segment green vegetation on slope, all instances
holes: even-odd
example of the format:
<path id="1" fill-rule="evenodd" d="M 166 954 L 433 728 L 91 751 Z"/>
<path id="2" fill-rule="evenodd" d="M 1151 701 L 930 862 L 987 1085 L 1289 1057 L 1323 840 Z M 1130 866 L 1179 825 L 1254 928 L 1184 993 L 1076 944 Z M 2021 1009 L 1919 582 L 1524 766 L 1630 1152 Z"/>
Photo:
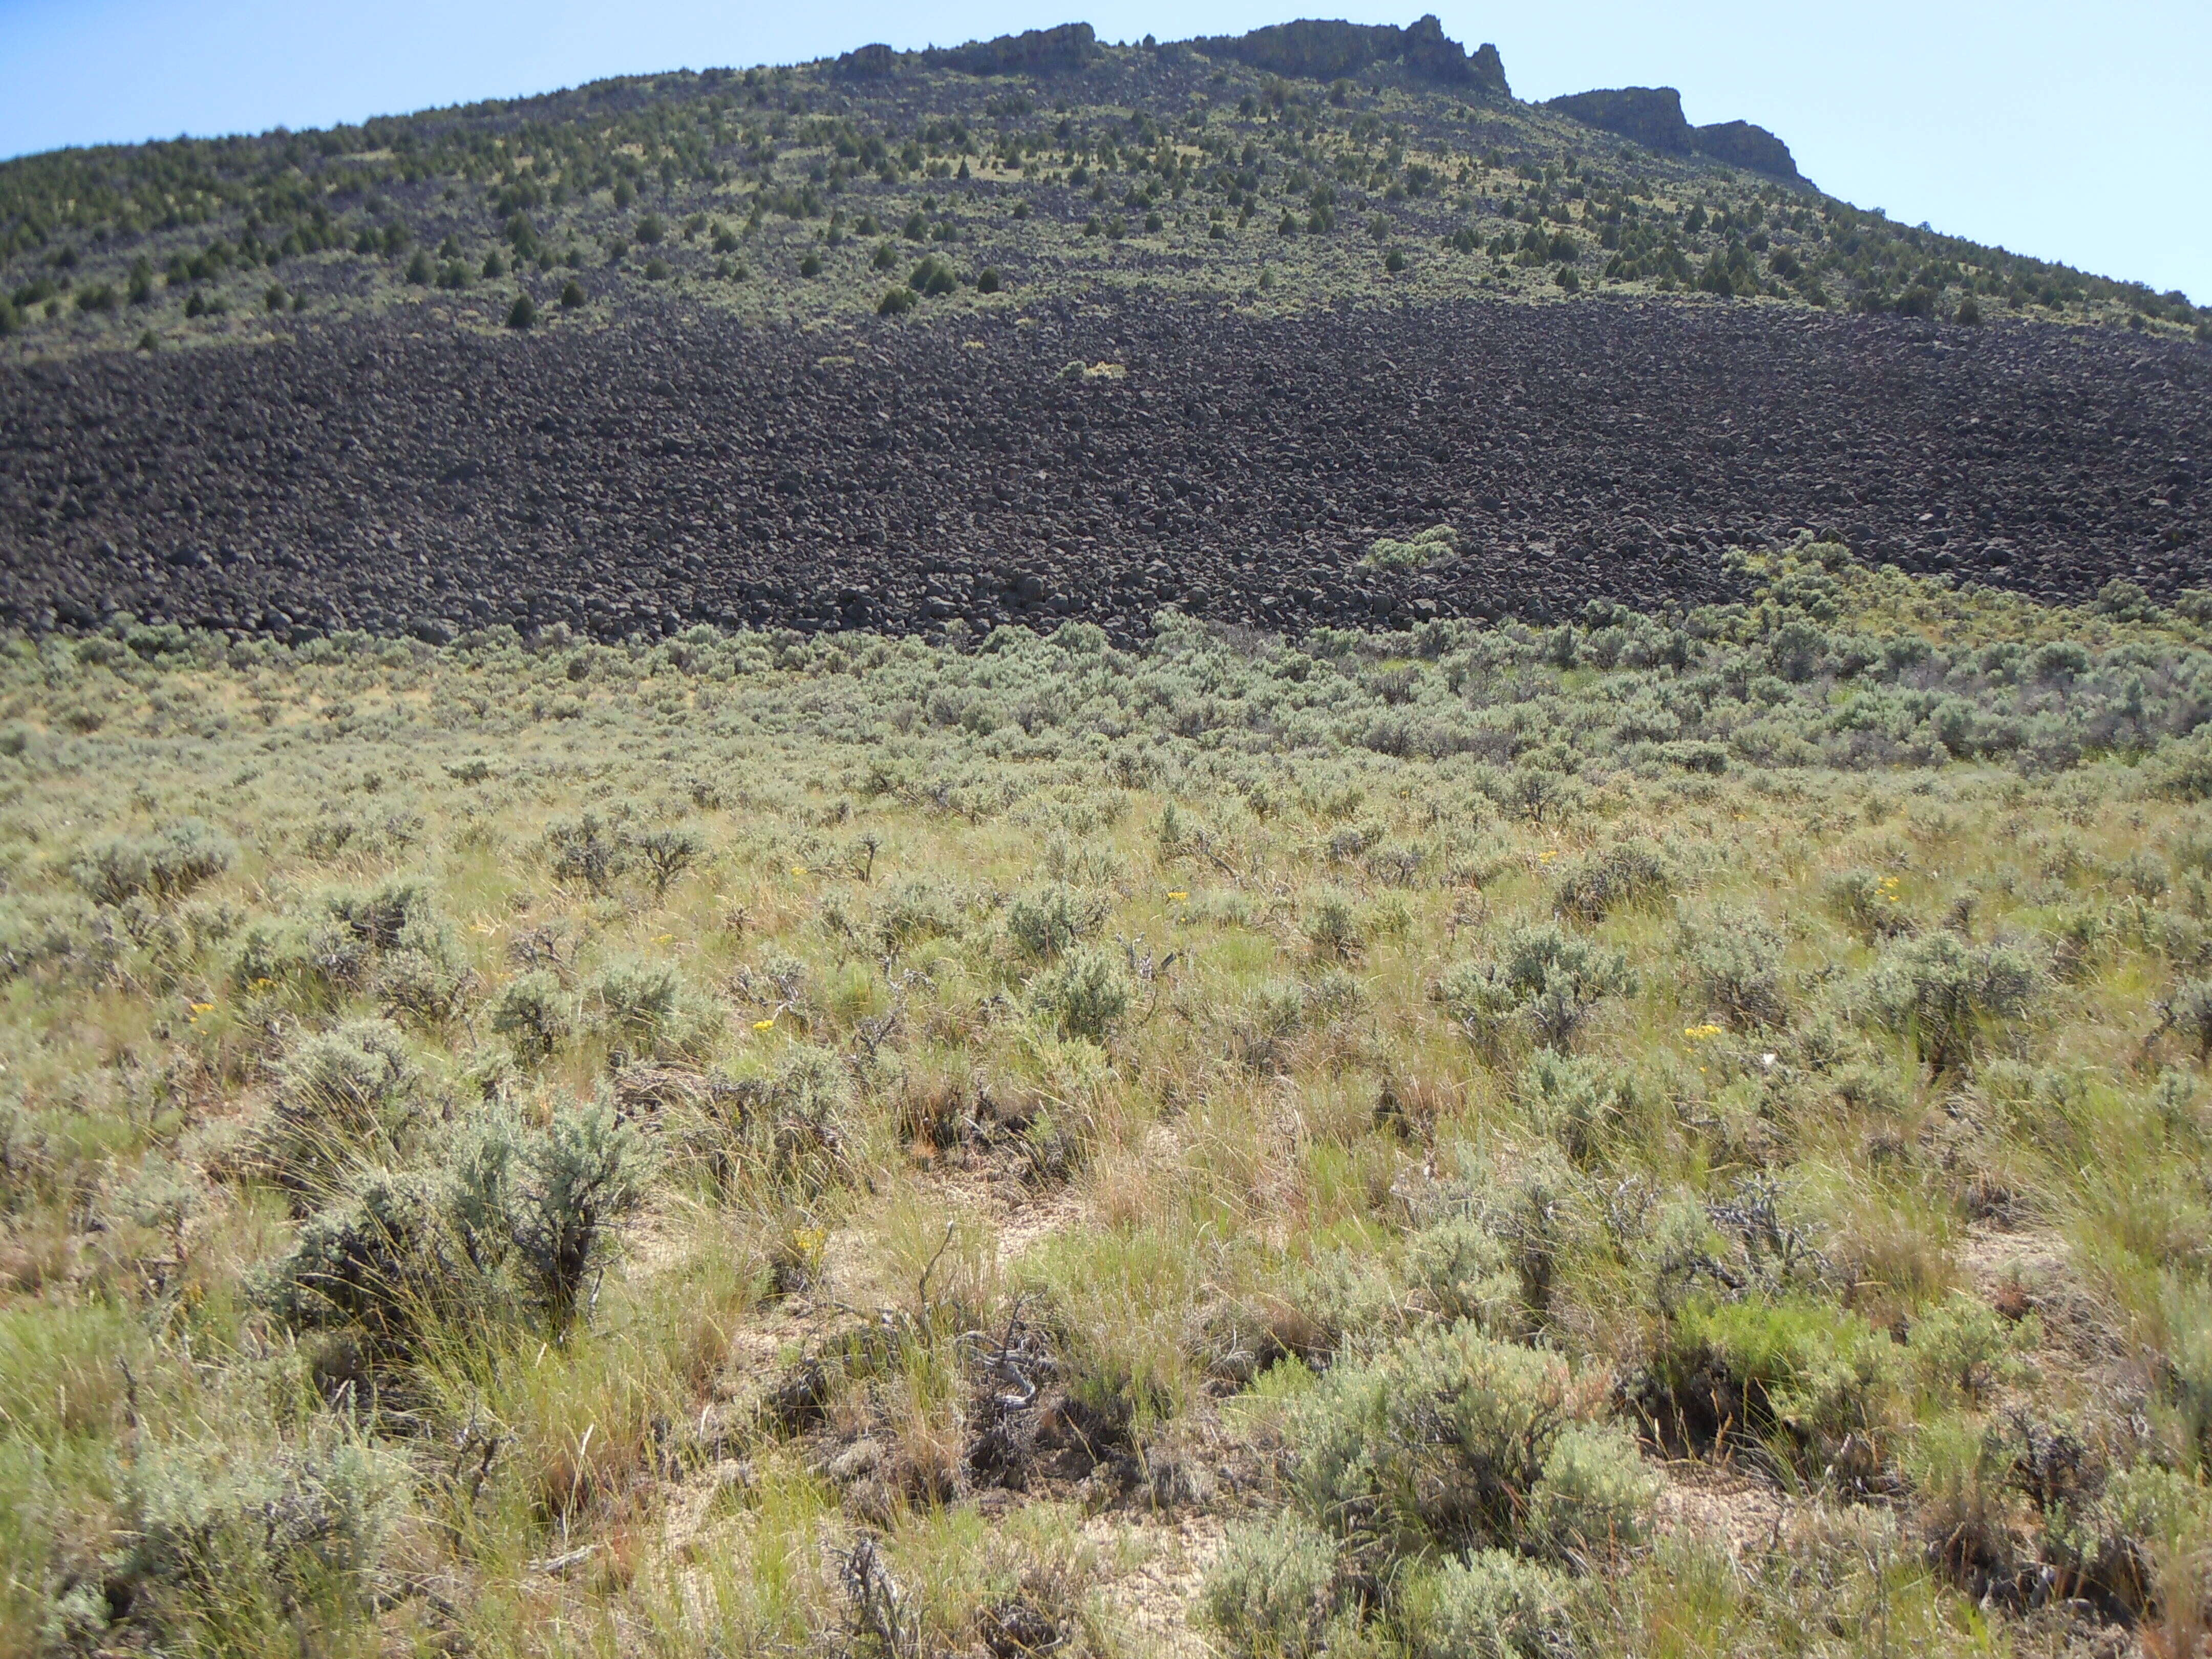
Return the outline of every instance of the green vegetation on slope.
<path id="1" fill-rule="evenodd" d="M 1142 1651 L 1335 1654 L 2060 1651 L 2119 1620 L 2179 1655 L 2212 1614 L 2212 604 L 2156 610 L 2122 583 L 2079 614 L 1865 569 L 1823 543 L 1761 562 L 1752 602 L 1662 617 L 1595 605 L 1578 623 L 1249 640 L 1169 621 L 1141 655 L 1074 624 L 1047 641 L 1006 629 L 963 652 L 860 636 L 690 635 L 647 647 L 474 635 L 447 648 L 345 635 L 294 648 L 147 627 L 0 650 L 0 1651 Z"/>
<path id="2" fill-rule="evenodd" d="M 1893 222 L 1815 192 L 1690 155 L 1662 155 L 1479 85 L 1448 88 L 1386 64 L 1327 82 L 1285 79 L 1187 46 L 1102 47 L 1082 71 L 1050 77 L 966 73 L 927 54 L 890 58 L 865 78 L 832 64 L 619 79 L 532 99 L 496 101 L 316 132 L 54 152 L 0 165 L 0 327 L 25 351 L 262 337 L 301 309 L 350 316 L 411 305 L 474 326 L 589 325 L 668 296 L 768 320 L 910 308 L 923 256 L 940 256 L 957 291 L 1042 295 L 1133 284 L 1277 307 L 1362 296 L 1698 292 L 1968 320 L 2008 313 L 2178 329 L 2212 326 L 2181 293 L 2164 295 Z"/>

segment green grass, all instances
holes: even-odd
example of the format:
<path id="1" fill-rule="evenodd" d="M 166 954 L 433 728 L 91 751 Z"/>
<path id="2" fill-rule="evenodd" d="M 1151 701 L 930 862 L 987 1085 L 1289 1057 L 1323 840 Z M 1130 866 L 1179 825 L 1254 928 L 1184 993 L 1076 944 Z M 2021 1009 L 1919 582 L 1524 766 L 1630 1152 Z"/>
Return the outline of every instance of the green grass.
<path id="1" fill-rule="evenodd" d="M 1565 1640 L 1589 1653 L 2057 1651 L 2118 1620 L 2179 1655 L 2203 1627 L 2212 1534 L 2212 1086 L 2180 1009 L 2212 969 L 2212 649 L 2196 601 L 2161 611 L 2119 590 L 2081 612 L 1870 570 L 1814 543 L 1751 561 L 1752 600 L 1684 614 L 1246 641 L 1170 617 L 1141 654 L 1079 625 L 953 651 L 911 641 L 714 634 L 623 647 L 477 635 L 446 648 L 344 635 L 294 649 L 161 627 L 0 649 L 0 1650 L 1180 1650 L 1414 1654 Z"/>
<path id="2" fill-rule="evenodd" d="M 1188 52 L 1109 47 L 1090 73 L 1049 85 L 907 65 L 891 82 L 851 82 L 829 64 L 620 79 L 543 97 L 386 118 L 331 131 L 56 152 L 0 164 L 0 327 L 19 355 L 252 341 L 292 330 L 298 312 L 501 331 L 526 292 L 540 329 L 601 328 L 666 301 L 756 322 L 854 321 L 939 259 L 956 280 L 915 314 L 1013 309 L 1050 297 L 1137 292 L 1224 300 L 1263 313 L 1356 299 L 1431 301 L 1478 294 L 1553 303 L 1619 294 L 1729 295 L 1795 306 L 2056 319 L 2201 334 L 2212 315 L 2187 299 L 1903 225 L 1832 198 L 1711 163 L 1650 154 L 1540 107 L 1372 77 L 1343 88 L 1276 79 Z"/>

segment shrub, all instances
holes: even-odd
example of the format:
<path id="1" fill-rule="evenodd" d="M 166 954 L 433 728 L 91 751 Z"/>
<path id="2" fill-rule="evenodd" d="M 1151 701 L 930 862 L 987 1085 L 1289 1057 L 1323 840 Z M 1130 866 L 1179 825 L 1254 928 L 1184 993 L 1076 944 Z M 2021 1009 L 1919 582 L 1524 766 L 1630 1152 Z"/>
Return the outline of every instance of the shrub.
<path id="1" fill-rule="evenodd" d="M 1603 1553 L 1641 1544 L 1646 1535 L 1649 1516 L 1661 1483 L 1644 1466 L 1632 1438 L 1619 1428 L 1573 1423 L 1560 1431 L 1545 1458 L 1543 1472 L 1531 1496 L 1526 1524 L 1528 1532 L 1557 1555 L 1572 1556 Z"/>
<path id="2" fill-rule="evenodd" d="M 753 1181 L 775 1193 L 811 1198 L 841 1176 L 846 1167 L 853 1100 L 851 1082 L 837 1055 L 811 1044 L 794 1044 L 783 1051 L 766 1073 L 735 1079 L 711 1091 L 702 1109 L 671 1125 L 667 1139 L 678 1160 L 701 1169 L 725 1188 Z"/>
<path id="3" fill-rule="evenodd" d="M 1451 1217 L 1412 1233 L 1405 1243 L 1405 1263 L 1407 1279 L 1439 1317 L 1449 1322 L 1472 1321 L 1489 1334 L 1503 1334 L 1517 1317 L 1522 1284 L 1504 1245 L 1472 1215 Z"/>
<path id="4" fill-rule="evenodd" d="M 823 264 L 818 255 L 810 252 L 802 258 L 798 269 L 799 276 L 810 279 L 820 275 L 823 270 Z"/>
<path id="5" fill-rule="evenodd" d="M 526 331 L 534 326 L 537 318 L 537 307 L 530 295 L 523 294 L 518 295 L 508 313 L 506 325 L 512 330 Z"/>
<path id="6" fill-rule="evenodd" d="M 393 1149 L 404 1135 L 418 1103 L 422 1073 L 396 1029 L 383 1020 L 358 1020 L 301 1038 L 287 1054 L 280 1066 L 276 1100 L 257 1137 L 259 1161 L 273 1179 L 296 1194 L 318 1194 L 336 1187 L 347 1166 L 362 1158 Z"/>
<path id="7" fill-rule="evenodd" d="M 1667 894 L 1670 883 L 1666 866 L 1656 849 L 1644 842 L 1621 842 L 1575 860 L 1560 871 L 1554 881 L 1552 897 L 1554 908 L 1589 923 L 1596 923 L 1622 907 L 1651 902 Z"/>
<path id="8" fill-rule="evenodd" d="M 958 280 L 951 266 L 933 254 L 920 261 L 909 275 L 907 286 L 911 291 L 922 297 L 933 297 L 951 294 L 958 287 Z"/>
<path id="9" fill-rule="evenodd" d="M 187 819 L 165 827 L 148 837 L 109 837 L 82 851 L 71 866 L 73 878 L 95 902 L 118 907 L 141 893 L 161 902 L 171 902 L 228 869 L 237 852 L 233 843 L 199 819 Z"/>
<path id="10" fill-rule="evenodd" d="M 251 995 L 273 991 L 287 992 L 325 1000 L 359 987 L 374 959 L 373 951 L 342 919 L 325 915 L 310 918 L 255 918 L 240 931 L 232 955 L 229 978 L 234 990 Z"/>
<path id="11" fill-rule="evenodd" d="M 550 971 L 538 969 L 517 976 L 504 988 L 493 1006 L 490 1020 L 491 1030 L 507 1040 L 520 1062 L 528 1065 L 547 1058 L 574 1028 L 573 1000 L 560 981 Z"/>
<path id="12" fill-rule="evenodd" d="M 1917 1054 L 1939 1074 L 1966 1063 L 1974 1053 L 1982 1028 L 1990 1022 L 2014 1019 L 2027 1011 L 2041 985 L 2041 970 L 2025 953 L 2007 945 L 1971 946 L 1946 930 L 1894 945 L 1883 953 L 1867 981 L 1868 1005 L 1875 1019 L 1911 1040 Z"/>
<path id="13" fill-rule="evenodd" d="M 1381 537 L 1371 542 L 1361 562 L 1370 568 L 1389 569 L 1421 568 L 1432 560 L 1451 556 L 1459 550 L 1460 534 L 1449 525 L 1438 524 L 1423 531 L 1406 541 Z"/>
<path id="14" fill-rule="evenodd" d="M 564 310 L 578 309 L 586 303 L 586 297 L 584 291 L 577 282 L 570 280 L 564 284 L 560 297 L 560 304 Z"/>
<path id="15" fill-rule="evenodd" d="M 2200 1062 L 2212 1065 L 2212 978 L 2183 978 L 2177 982 L 2172 993 L 2157 1005 L 2163 1025 L 2173 1030 L 2195 1047 Z"/>
<path id="16" fill-rule="evenodd" d="M 371 977 L 370 988 L 387 1017 L 404 1018 L 427 1029 L 442 1026 L 459 1017 L 477 981 L 463 949 L 449 925 L 434 915 L 426 913 L 410 919 L 402 927 L 392 950 L 380 958 Z"/>
<path id="17" fill-rule="evenodd" d="M 1787 1003 L 1782 983 L 1783 940 L 1774 928 L 1759 913 L 1741 907 L 1721 907 L 1684 927 L 1679 950 L 1687 963 L 1692 987 L 1703 1005 L 1735 1029 L 1755 1029 L 1784 1024 L 1787 1018 Z"/>
<path id="18" fill-rule="evenodd" d="M 1304 933 L 1315 951 L 1337 960 L 1348 960 L 1358 955 L 1365 942 L 1358 915 L 1350 896 L 1338 890 L 1323 891 L 1309 905 L 1304 920 Z"/>
<path id="19" fill-rule="evenodd" d="M 605 893 L 625 866 L 627 849 L 623 841 L 594 814 L 587 812 L 574 819 L 556 821 L 544 832 L 550 870 L 557 880 L 583 882 L 593 893 Z"/>
<path id="20" fill-rule="evenodd" d="M 884 889 L 875 906 L 872 927 L 877 940 L 887 955 L 896 953 L 927 939 L 959 935 L 962 927 L 958 897 L 938 883 L 926 879 L 906 879 Z"/>
<path id="21" fill-rule="evenodd" d="M 994 268 L 986 267 L 979 274 L 976 283 L 977 293 L 987 295 L 996 294 L 1001 290 L 1003 280 L 1000 272 Z"/>
<path id="22" fill-rule="evenodd" d="M 917 301 L 917 297 L 912 289 L 903 287 L 895 287 L 886 291 L 878 303 L 877 309 L 878 315 L 886 317 L 902 315 L 913 310 Z"/>
<path id="23" fill-rule="evenodd" d="M 586 1106 L 567 1104 L 556 1109 L 545 1129 L 524 1144 L 510 1203 L 511 1237 L 520 1263 L 556 1329 L 570 1323 L 586 1278 L 613 1249 L 615 1227 L 641 1200 L 641 1156 L 635 1133 L 617 1120 L 611 1104 L 603 1102 Z"/>
<path id="24" fill-rule="evenodd" d="M 62 894 L 48 899 L 0 897 L 0 985 L 21 975 L 41 971 L 92 980 L 105 977 L 123 955 L 130 941 L 114 909 L 98 908 L 79 895 Z"/>
<path id="25" fill-rule="evenodd" d="M 1694 1444 L 1734 1430 L 1756 1437 L 1777 1437 L 1809 1468 L 1828 1464 L 1849 1436 L 1866 1446 L 1887 1431 L 1895 1406 L 1895 1346 L 1862 1316 L 1832 1304 L 1796 1295 L 1776 1298 L 1754 1296 L 1726 1304 L 1694 1297 L 1677 1310 L 1646 1373 L 1673 1431 Z"/>
<path id="26" fill-rule="evenodd" d="M 1035 959 L 1048 961 L 1066 951 L 1098 925 L 1103 908 L 1098 902 L 1059 882 L 1018 894 L 1007 907 L 1006 927 L 1009 939 L 1023 954 Z"/>
<path id="27" fill-rule="evenodd" d="M 387 1534 L 402 1510 L 410 1479 L 403 1460 L 366 1439 L 330 1429 L 317 1432 L 305 1445 L 262 1455 L 233 1447 L 154 1442 L 137 1451 L 128 1465 L 123 1551 L 112 1559 L 83 1624 L 87 1650 L 112 1639 L 108 1620 L 121 1607 L 158 1651 L 263 1650 L 290 1641 L 319 1647 L 374 1619 L 376 1577 Z"/>
<path id="28" fill-rule="evenodd" d="M 366 894 L 352 889 L 337 889 L 325 895 L 323 902 L 329 913 L 372 951 L 382 951 L 397 946 L 410 925 L 436 923 L 428 889 L 418 878 L 396 878 L 386 880 Z"/>
<path id="29" fill-rule="evenodd" d="M 1635 1536 L 1653 1495 L 1651 1487 L 1616 1478 L 1636 1458 L 1632 1443 L 1619 1430 L 1583 1425 L 1574 1451 L 1558 1454 L 1563 1437 L 1576 1417 L 1575 1379 L 1564 1358 L 1486 1337 L 1474 1323 L 1462 1323 L 1403 1338 L 1370 1363 L 1338 1363 L 1293 1413 L 1291 1443 L 1302 1449 L 1293 1485 L 1302 1506 L 1325 1526 L 1401 1557 L 1490 1547 L 1548 1549 L 1562 1540 Z M 1559 1479 L 1549 1477 L 1557 1454 Z"/>
<path id="30" fill-rule="evenodd" d="M 1899 938 L 1917 931 L 1913 921 L 1903 905 L 1899 878 L 1857 869 L 1828 877 L 1823 890 L 1826 902 L 1850 931 L 1865 942 Z"/>
<path id="31" fill-rule="evenodd" d="M 684 871 L 696 862 L 705 851 L 705 840 L 695 830 L 683 827 L 666 827 L 643 832 L 631 837 L 629 845 L 647 867 L 657 899 L 665 897 L 668 886 Z"/>
<path id="32" fill-rule="evenodd" d="M 366 1168 L 338 1195 L 302 1223 L 290 1249 L 256 1284 L 257 1297 L 288 1326 L 302 1330 L 344 1326 L 361 1334 L 375 1361 L 404 1359 L 437 1322 L 461 1310 L 476 1284 L 453 1246 L 439 1183 L 430 1176 Z"/>
<path id="33" fill-rule="evenodd" d="M 2191 802 L 2212 801 L 2212 738 L 2199 736 L 2185 744 L 2172 745 L 2162 767 L 2154 774 L 2156 792 L 2169 798 Z"/>
<path id="34" fill-rule="evenodd" d="M 1198 1596 L 1203 1618 L 1221 1635 L 1226 1651 L 1243 1659 L 1305 1659 L 1322 1651 L 1324 1631 L 1340 1600 L 1335 1547 L 1328 1536 L 1298 1516 L 1288 1515 L 1255 1522 L 1239 1522 L 1229 1528 L 1219 1555 L 1207 1573 Z"/>
<path id="35" fill-rule="evenodd" d="M 1516 1091 L 1534 1127 L 1557 1143 L 1568 1157 L 1578 1162 L 1591 1157 L 1609 1125 L 1621 1116 L 1632 1100 L 1631 1091 L 1610 1066 L 1590 1057 L 1562 1055 L 1548 1048 L 1540 1051 L 1520 1073 Z"/>
<path id="36" fill-rule="evenodd" d="M 1905 1357 L 1923 1389 L 1962 1395 L 1968 1403 L 1977 1402 L 1991 1385 L 2016 1379 L 2022 1370 L 2021 1355 L 2040 1340 L 2040 1323 L 2033 1314 L 2012 1325 L 1985 1303 L 1965 1293 L 1955 1293 L 1947 1300 L 1922 1312 L 1910 1324 Z"/>
<path id="37" fill-rule="evenodd" d="M 1508 936 L 1500 957 L 1490 963 L 1458 964 L 1441 976 L 1435 994 L 1449 1014 L 1481 1046 L 1494 1051 L 1510 1023 L 1521 1023 L 1546 1047 L 1566 1048 L 1603 999 L 1632 993 L 1635 982 L 1623 952 L 1601 947 L 1549 923 L 1518 927 Z"/>
<path id="38" fill-rule="evenodd" d="M 1103 1043 L 1111 1029 L 1127 1013 L 1131 1000 L 1130 986 L 1121 968 L 1109 954 L 1093 950 L 1074 951 L 1033 980 L 1029 990 L 1032 1006 L 1065 1036 Z"/>
<path id="39" fill-rule="evenodd" d="M 590 988 L 601 1012 L 601 1024 L 612 1039 L 659 1058 L 701 1058 L 720 1032 L 724 1019 L 720 1006 L 690 988 L 672 964 L 625 957 L 605 963 Z"/>
<path id="40" fill-rule="evenodd" d="M 1562 1584 L 1553 1571 L 1504 1550 L 1482 1549 L 1446 1562 L 1437 1571 L 1414 1577 L 1400 1598 L 1398 1617 L 1408 1659 L 1550 1659 L 1568 1650 L 1569 1621 Z"/>

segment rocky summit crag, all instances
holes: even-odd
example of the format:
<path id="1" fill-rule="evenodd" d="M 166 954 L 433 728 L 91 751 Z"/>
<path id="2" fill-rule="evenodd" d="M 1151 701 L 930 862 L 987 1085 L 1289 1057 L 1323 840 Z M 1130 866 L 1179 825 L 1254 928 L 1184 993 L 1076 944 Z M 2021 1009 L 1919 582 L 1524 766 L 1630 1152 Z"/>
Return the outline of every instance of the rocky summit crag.
<path id="1" fill-rule="evenodd" d="M 1741 121 L 1691 126 L 1672 88 L 1626 88 L 1522 103 L 1492 46 L 1468 50 L 1427 16 L 1404 28 L 1303 19 L 1231 37 L 1115 46 L 1081 22 L 918 52 L 869 45 L 811 65 L 649 76 L 313 132 L 59 152 L 0 165 L 0 623 L 88 628 L 118 612 L 299 636 L 346 628 L 441 637 L 491 623 L 621 636 L 714 624 L 909 631 L 1086 617 L 1129 638 L 1164 606 L 1258 627 L 1570 610 L 1601 596 L 1657 605 L 1729 592 L 1723 547 L 1827 527 L 1871 558 L 2074 599 L 2118 576 L 2167 595 L 2205 565 L 2209 313 L 2154 292 L 1905 226 L 1817 191 L 1778 137 Z M 1374 557 L 1441 525 L 1450 556 Z"/>

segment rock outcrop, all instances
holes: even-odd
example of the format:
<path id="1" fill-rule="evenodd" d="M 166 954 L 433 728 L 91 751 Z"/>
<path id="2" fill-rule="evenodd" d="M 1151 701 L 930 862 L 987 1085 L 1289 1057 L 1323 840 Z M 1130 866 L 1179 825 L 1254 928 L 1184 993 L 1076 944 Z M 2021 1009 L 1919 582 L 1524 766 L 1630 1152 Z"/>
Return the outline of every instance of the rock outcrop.
<path id="1" fill-rule="evenodd" d="M 836 58 L 836 71 L 848 79 L 881 79 L 895 74 L 902 56 L 928 68 L 947 69 L 979 76 L 1021 74 L 1043 76 L 1081 71 L 1098 56 L 1100 49 L 1091 24 L 1076 22 L 948 47 L 930 47 L 918 53 L 901 54 L 884 43 L 867 44 Z"/>
<path id="2" fill-rule="evenodd" d="M 1327 81 L 1355 75 L 1377 64 L 1398 63 L 1408 75 L 1431 82 L 1502 98 L 1511 95 L 1496 46 L 1486 42 L 1471 54 L 1445 34 L 1435 15 L 1425 15 L 1408 27 L 1358 25 L 1340 21 L 1306 19 L 1260 28 L 1243 35 L 1197 38 L 1188 44 L 1211 57 L 1229 59 L 1285 77 Z"/>
<path id="3" fill-rule="evenodd" d="M 932 68 L 946 68 L 976 76 L 1024 74 L 1047 76 L 1080 71 L 1099 54 L 1094 27 L 1088 23 L 1076 22 L 975 42 L 951 48 L 931 48 L 921 54 L 924 64 Z"/>
<path id="4" fill-rule="evenodd" d="M 1796 185 L 1805 183 L 1785 143 L 1767 130 L 1741 120 L 1692 127 L 1682 112 L 1680 93 L 1671 87 L 1595 89 L 1550 100 L 1543 106 L 1668 155 L 1702 155 Z"/>

